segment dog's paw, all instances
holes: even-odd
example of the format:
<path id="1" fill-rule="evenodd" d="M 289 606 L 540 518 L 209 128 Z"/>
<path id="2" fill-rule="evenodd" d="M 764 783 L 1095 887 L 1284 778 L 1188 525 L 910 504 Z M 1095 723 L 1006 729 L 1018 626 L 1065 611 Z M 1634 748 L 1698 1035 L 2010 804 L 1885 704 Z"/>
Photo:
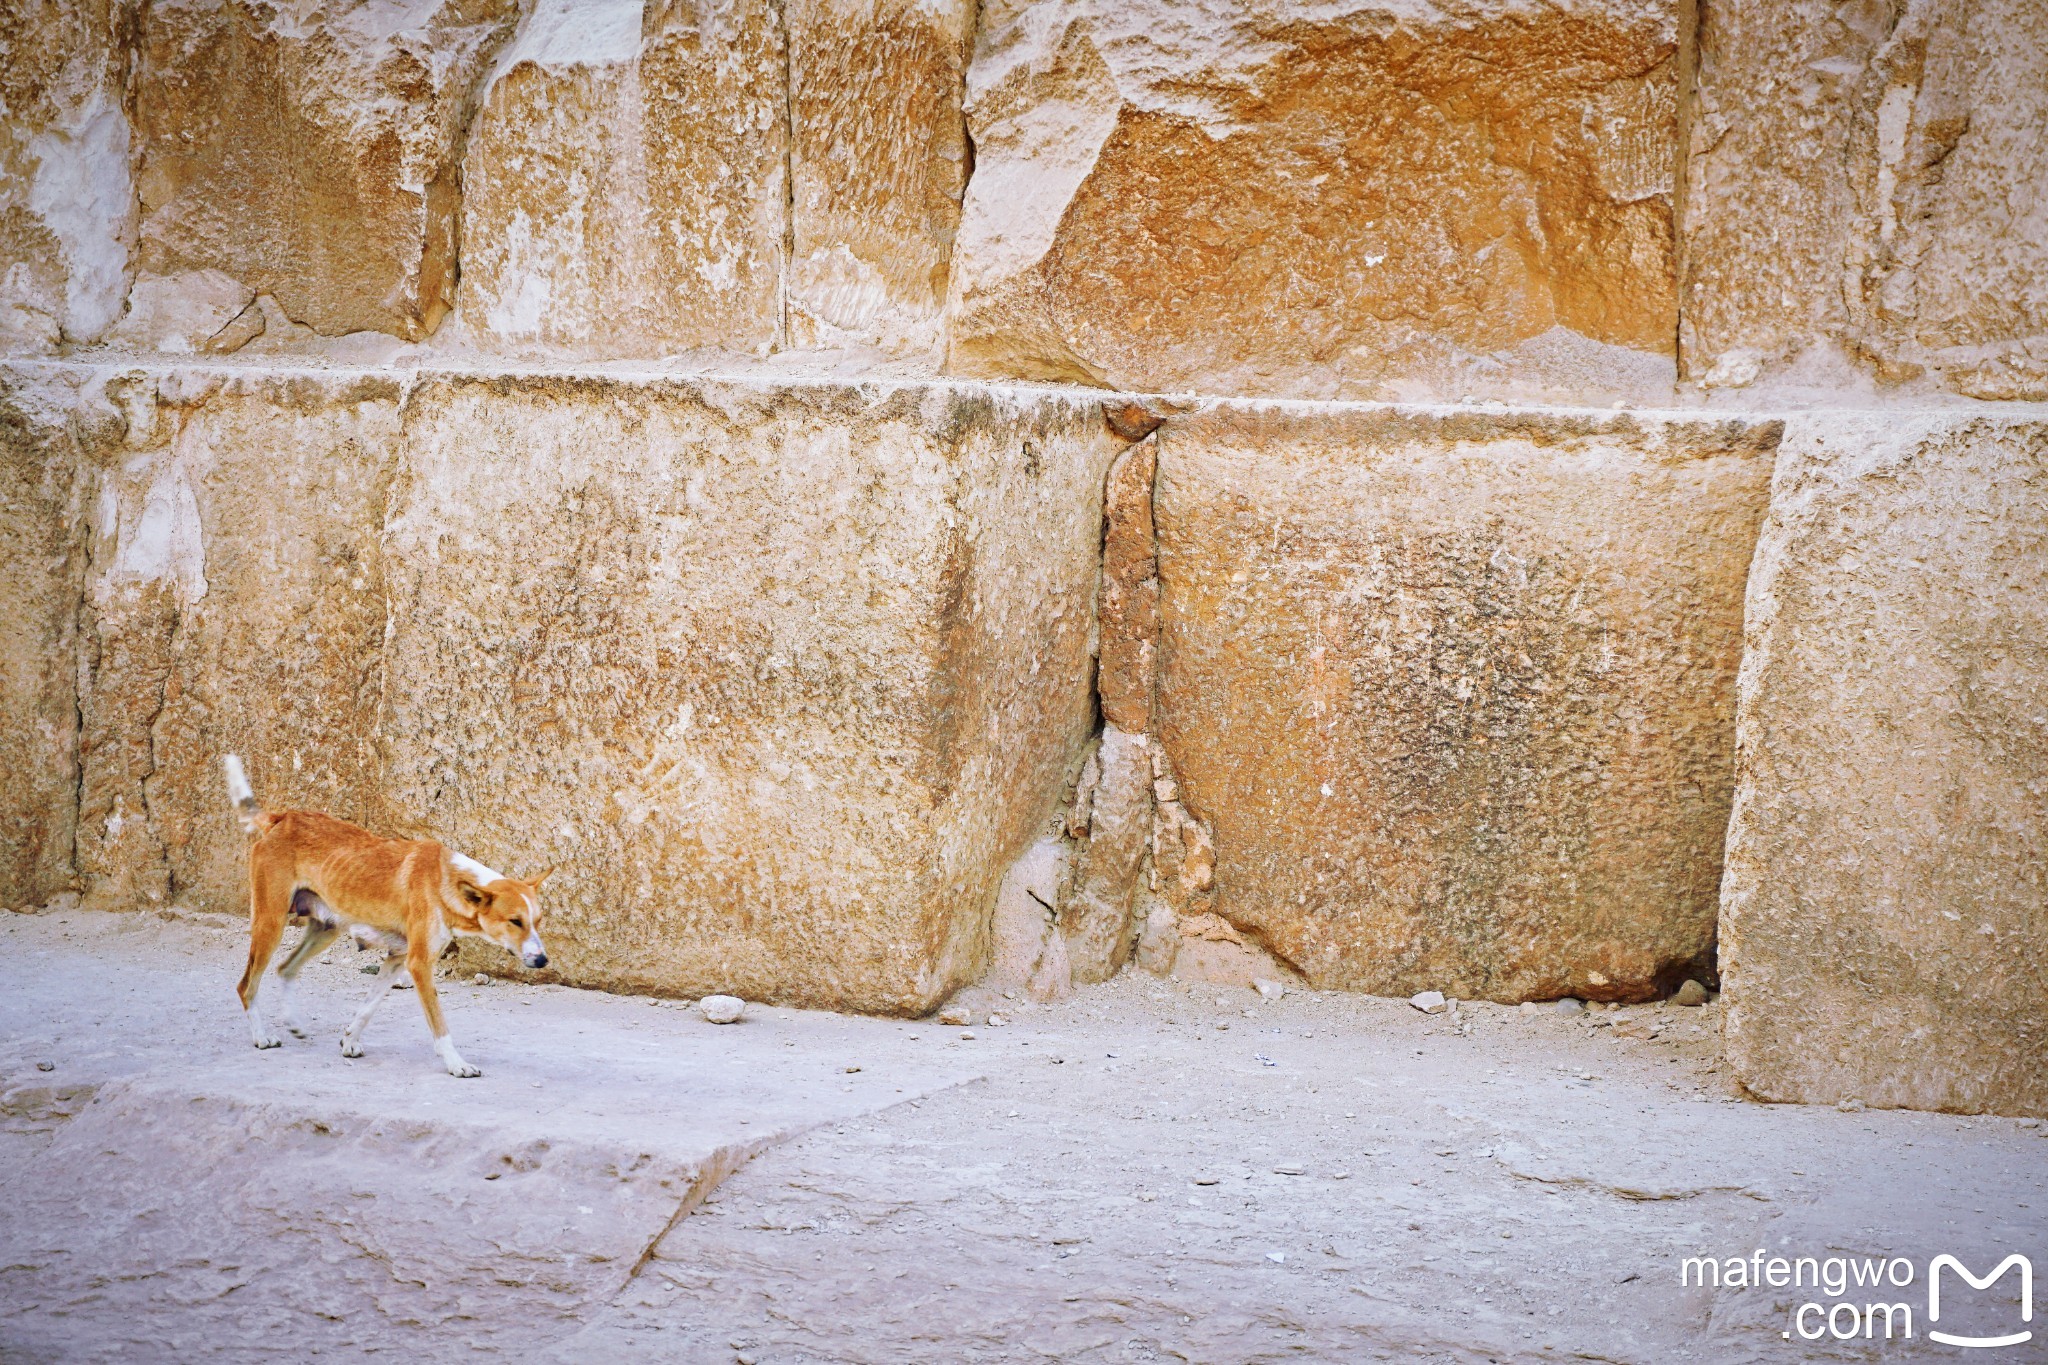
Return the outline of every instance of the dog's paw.
<path id="1" fill-rule="evenodd" d="M 271 1035 L 255 1035 L 252 1039 L 253 1046 L 260 1051 L 280 1047 L 284 1044 L 282 1039 Z"/>
<path id="2" fill-rule="evenodd" d="M 458 1062 L 447 1067 L 448 1072 L 451 1076 L 459 1078 L 477 1078 L 483 1074 L 480 1068 L 463 1062 Z"/>
<path id="3" fill-rule="evenodd" d="M 345 1036 L 340 1040 L 340 1049 L 343 1056 L 347 1058 L 358 1058 L 364 1055 L 364 1051 L 359 1041 Z"/>
<path id="4" fill-rule="evenodd" d="M 308 1031 L 302 1024 L 295 1020 L 286 1021 L 286 1029 L 293 1037 L 303 1040 L 309 1037 Z"/>

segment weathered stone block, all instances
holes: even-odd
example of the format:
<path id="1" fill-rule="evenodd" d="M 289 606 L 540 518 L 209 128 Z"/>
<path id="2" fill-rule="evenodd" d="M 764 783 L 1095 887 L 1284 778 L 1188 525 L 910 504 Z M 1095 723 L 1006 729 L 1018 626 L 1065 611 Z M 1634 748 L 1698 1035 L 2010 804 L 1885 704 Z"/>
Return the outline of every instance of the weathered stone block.
<path id="1" fill-rule="evenodd" d="M 225 751 L 243 756 L 260 800 L 274 808 L 307 807 L 358 820 L 372 815 L 381 781 L 373 729 L 383 684 L 384 580 L 379 540 L 396 457 L 400 385 L 392 378 L 320 374 L 286 376 L 175 370 L 118 373 L 107 386 L 125 436 L 102 457 L 91 572 L 86 587 L 82 710 L 86 740 L 77 856 L 89 903 L 116 910 L 170 900 L 232 912 L 247 907 L 246 840 L 225 806 L 219 763 Z"/>
<path id="2" fill-rule="evenodd" d="M 868 345 L 896 354 L 939 357 L 952 250 L 970 162 L 962 100 L 976 6 L 969 0 L 794 0 L 783 7 L 789 29 L 791 173 L 788 343 L 797 346 Z"/>
<path id="3" fill-rule="evenodd" d="M 134 102 L 141 269 L 160 275 L 216 269 L 275 299 L 289 317 L 326 335 L 373 329 L 413 341 L 432 332 L 451 303 L 462 136 L 471 113 L 473 88 L 518 16 L 513 0 L 285 0 L 159 0 L 142 8 Z"/>
<path id="4" fill-rule="evenodd" d="M 1646 0 L 1577 0 L 1565 5 L 1366 5 L 1305 16 L 1297 6 L 1241 0 L 1219 7 L 1169 0 L 1130 4 L 1028 0 L 985 6 L 968 92 L 975 157 L 953 268 L 951 366 L 955 372 L 1161 389 L 1319 397 L 1402 396 L 1432 392 L 1563 392 L 1580 400 L 1602 392 L 1669 385 L 1675 328 L 1671 198 L 1676 130 L 1676 5 Z"/>
<path id="5" fill-rule="evenodd" d="M 0 906 L 40 905 L 74 886 L 73 847 L 78 785 L 77 621 L 87 556 L 87 516 L 90 482 L 73 413 L 78 405 L 75 384 L 65 377 L 8 368 L 0 371 L 0 626 L 0 773 Z"/>
<path id="6" fill-rule="evenodd" d="M 407 424 L 408 461 L 388 530 L 393 634 L 382 736 L 395 821 L 433 830 L 487 862 L 526 871 L 561 865 L 550 886 L 550 951 L 569 980 L 902 1012 L 923 1012 L 987 965 L 989 912 L 1002 874 L 1049 820 L 1092 723 L 1088 660 L 1105 469 L 1118 447 L 1091 404 L 1050 396 L 1019 400 L 925 386 L 863 388 L 508 377 L 429 380 L 414 394 Z"/>
<path id="7" fill-rule="evenodd" d="M 122 106 L 126 63 L 123 36 L 126 6 L 115 0 L 15 0 L 0 9 L 0 179 L 0 345 L 17 354 L 53 351 L 60 343 L 95 341 L 120 315 L 130 276 L 135 227 L 131 185 L 129 125 Z"/>
<path id="8" fill-rule="evenodd" d="M 2048 108 L 2048 10 L 2030 0 L 1902 7 L 1895 18 L 1819 0 L 1734 0 L 1699 7 L 1698 88 L 1686 175 L 1683 365 L 1692 376 L 1731 387 L 1755 381 L 1814 348 L 1846 354 L 1891 384 L 1920 377 L 1980 398 L 2048 398 Z"/>
<path id="9" fill-rule="evenodd" d="M 768 0 L 723 0 L 701 5 L 644 3 L 640 0 L 539 0 L 498 64 L 469 140 L 464 162 L 462 318 L 469 332 L 489 347 L 650 356 L 702 347 L 764 352 L 779 336 L 789 143 L 785 42 L 777 7 Z"/>
<path id="10" fill-rule="evenodd" d="M 1722 945 L 1729 1053 L 1744 1084 L 1765 1099 L 2048 1115 L 2048 979 L 2039 966 L 2048 917 L 2048 620 L 2040 589 L 2048 568 L 2048 418 L 2037 412 L 2005 418 L 1941 414 L 1832 415 L 1791 420 L 1750 586 L 1748 650 L 1741 673 L 1737 793 L 1729 835 Z"/>
<path id="11" fill-rule="evenodd" d="M 1318 984 L 1404 995 L 1423 989 L 1506 1001 L 1564 995 L 1642 1000 L 1711 955 L 1731 772 L 1733 708 L 1745 575 L 1764 501 L 1777 425 L 1585 415 L 1269 410 L 1217 406 L 1159 431 L 1158 532 L 1163 656 L 1156 731 L 1177 770 L 1179 801 L 1214 833 L 1214 910 Z"/>

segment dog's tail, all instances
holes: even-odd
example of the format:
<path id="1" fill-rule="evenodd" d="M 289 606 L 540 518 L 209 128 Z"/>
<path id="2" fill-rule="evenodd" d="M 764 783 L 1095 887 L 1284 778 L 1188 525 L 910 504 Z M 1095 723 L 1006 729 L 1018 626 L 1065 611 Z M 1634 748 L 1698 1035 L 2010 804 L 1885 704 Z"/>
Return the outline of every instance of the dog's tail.
<path id="1" fill-rule="evenodd" d="M 253 838 L 267 831 L 274 819 L 259 807 L 239 756 L 230 753 L 223 755 L 223 766 L 228 795 L 239 822 L 246 833 Z"/>

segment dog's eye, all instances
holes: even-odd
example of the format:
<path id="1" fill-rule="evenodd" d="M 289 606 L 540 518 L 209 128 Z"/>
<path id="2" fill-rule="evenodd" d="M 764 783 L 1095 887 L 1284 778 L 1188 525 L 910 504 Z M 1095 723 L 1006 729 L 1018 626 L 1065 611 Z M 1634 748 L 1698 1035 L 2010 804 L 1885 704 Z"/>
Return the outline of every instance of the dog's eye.
<path id="1" fill-rule="evenodd" d="M 510 925 L 517 929 L 525 929 L 525 925 L 523 919 L 515 917 L 509 921 Z"/>

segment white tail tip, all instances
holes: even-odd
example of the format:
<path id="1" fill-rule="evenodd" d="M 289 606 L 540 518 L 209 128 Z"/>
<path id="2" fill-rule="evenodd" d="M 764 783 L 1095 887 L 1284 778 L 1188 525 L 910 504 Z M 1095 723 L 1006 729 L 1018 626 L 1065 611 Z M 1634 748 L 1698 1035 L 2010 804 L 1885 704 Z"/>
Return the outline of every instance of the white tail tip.
<path id="1" fill-rule="evenodd" d="M 224 754 L 222 760 L 228 794 L 232 804 L 238 807 L 252 807 L 256 804 L 253 792 L 240 758 L 233 754 Z"/>

